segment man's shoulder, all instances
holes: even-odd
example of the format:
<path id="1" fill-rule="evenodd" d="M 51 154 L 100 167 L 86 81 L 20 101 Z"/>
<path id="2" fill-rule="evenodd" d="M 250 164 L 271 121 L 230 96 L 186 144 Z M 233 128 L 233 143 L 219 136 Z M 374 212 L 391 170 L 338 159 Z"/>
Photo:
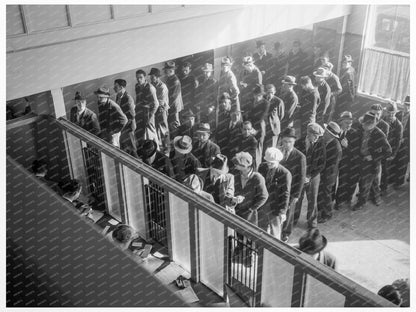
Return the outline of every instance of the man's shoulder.
<path id="1" fill-rule="evenodd" d="M 292 151 L 290 157 L 289 155 L 289 160 L 291 157 L 294 161 L 295 160 L 301 159 L 306 157 L 298 148 L 294 147 Z"/>

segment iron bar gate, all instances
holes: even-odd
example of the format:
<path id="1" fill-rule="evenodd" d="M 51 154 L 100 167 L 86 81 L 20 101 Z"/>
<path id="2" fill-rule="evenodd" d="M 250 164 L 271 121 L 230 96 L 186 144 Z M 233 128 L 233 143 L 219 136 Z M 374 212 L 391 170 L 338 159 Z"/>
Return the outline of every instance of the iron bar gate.
<path id="1" fill-rule="evenodd" d="M 101 211 L 106 211 L 106 202 L 103 167 L 102 164 L 99 150 L 93 147 L 87 146 L 83 148 L 84 164 L 86 169 L 87 177 L 87 188 L 89 192 L 93 197 L 95 201 L 94 205 L 94 209 Z"/>
<path id="2" fill-rule="evenodd" d="M 144 185 L 145 193 L 145 202 L 148 224 L 149 236 L 154 240 L 164 246 L 168 246 L 167 238 L 167 234 L 166 197 L 167 195 L 164 189 L 157 184 L 150 181 Z"/>

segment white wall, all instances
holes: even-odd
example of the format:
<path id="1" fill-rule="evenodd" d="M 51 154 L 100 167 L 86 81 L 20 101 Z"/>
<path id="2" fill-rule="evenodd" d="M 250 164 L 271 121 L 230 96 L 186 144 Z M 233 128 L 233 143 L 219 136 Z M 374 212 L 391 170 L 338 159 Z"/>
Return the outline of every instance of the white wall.
<path id="1" fill-rule="evenodd" d="M 157 18 L 153 21 L 153 25 L 105 35 L 89 37 L 79 40 L 25 49 L 7 54 L 7 100 L 18 98 L 31 94 L 62 87 L 122 72 L 174 58 L 216 48 L 282 31 L 349 14 L 351 6 L 337 5 L 259 5 L 257 6 L 245 6 L 240 9 L 218 13 L 214 15 L 191 17 L 185 19 L 157 24 Z"/>

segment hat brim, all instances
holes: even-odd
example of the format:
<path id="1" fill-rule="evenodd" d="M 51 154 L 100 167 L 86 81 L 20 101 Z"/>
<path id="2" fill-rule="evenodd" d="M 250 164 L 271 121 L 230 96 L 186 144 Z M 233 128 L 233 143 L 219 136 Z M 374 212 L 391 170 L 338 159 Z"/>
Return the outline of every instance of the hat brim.
<path id="1" fill-rule="evenodd" d="M 204 68 L 200 69 L 204 72 L 212 72 L 215 70 L 212 69 Z"/>
<path id="2" fill-rule="evenodd" d="M 207 133 L 211 134 L 212 133 L 211 130 L 196 130 L 195 133 Z"/>
<path id="3" fill-rule="evenodd" d="M 313 72 L 313 75 L 316 77 L 322 78 L 326 78 L 329 76 L 327 75 L 323 75 L 316 73 L 318 72 Z"/>
<path id="4" fill-rule="evenodd" d="M 192 151 L 192 145 L 190 145 L 190 147 L 186 149 L 184 149 L 179 146 L 178 145 L 178 141 L 183 137 L 179 136 L 174 138 L 174 147 L 176 151 L 182 154 L 186 154 Z"/>
<path id="5" fill-rule="evenodd" d="M 110 95 L 109 94 L 101 93 L 102 92 L 95 91 L 94 94 L 98 96 L 106 97 L 110 97 Z"/>
<path id="6" fill-rule="evenodd" d="M 168 66 L 169 67 L 166 66 L 162 68 L 164 69 L 162 70 L 169 69 L 175 69 L 176 71 L 177 67 L 177 66 L 172 67 Z"/>
<path id="7" fill-rule="evenodd" d="M 301 251 L 309 254 L 314 254 L 318 253 L 324 249 L 327 245 L 327 240 L 325 236 L 321 235 L 322 239 L 322 242 L 319 246 L 318 244 L 314 249 L 308 250 L 308 249 L 305 251 L 303 250 Z"/>
<path id="8" fill-rule="evenodd" d="M 268 161 L 266 162 L 275 163 L 280 163 L 281 160 L 275 160 L 269 159 L 265 156 L 264 155 L 264 160 Z"/>
<path id="9" fill-rule="evenodd" d="M 281 83 L 286 84 L 293 85 L 297 85 L 297 83 L 290 82 L 283 80 L 282 79 Z"/>
<path id="10" fill-rule="evenodd" d="M 157 149 L 157 144 L 154 140 L 153 142 L 153 148 L 152 153 L 147 153 L 147 154 L 142 150 L 140 150 L 140 153 L 137 153 L 141 156 L 145 158 L 147 158 L 152 157 L 155 153 L 156 155 Z"/>

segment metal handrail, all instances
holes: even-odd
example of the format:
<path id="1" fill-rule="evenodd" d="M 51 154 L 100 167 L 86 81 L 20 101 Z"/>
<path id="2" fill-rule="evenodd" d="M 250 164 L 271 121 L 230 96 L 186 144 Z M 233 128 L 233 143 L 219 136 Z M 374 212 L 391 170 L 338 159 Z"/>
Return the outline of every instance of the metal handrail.
<path id="1" fill-rule="evenodd" d="M 98 149 L 108 155 L 114 158 L 119 162 L 133 171 L 162 186 L 169 191 L 225 225 L 236 230 L 257 244 L 295 266 L 300 266 L 304 272 L 326 285 L 343 294 L 352 301 L 359 300 L 364 306 L 394 306 L 393 304 L 346 277 L 315 260 L 311 257 L 271 236 L 265 231 L 261 229 L 249 222 L 227 211 L 222 207 L 203 198 L 173 179 L 165 175 L 116 147 L 84 130 L 80 127 L 61 117 L 57 121 L 51 117 L 61 129 L 66 131 Z"/>

